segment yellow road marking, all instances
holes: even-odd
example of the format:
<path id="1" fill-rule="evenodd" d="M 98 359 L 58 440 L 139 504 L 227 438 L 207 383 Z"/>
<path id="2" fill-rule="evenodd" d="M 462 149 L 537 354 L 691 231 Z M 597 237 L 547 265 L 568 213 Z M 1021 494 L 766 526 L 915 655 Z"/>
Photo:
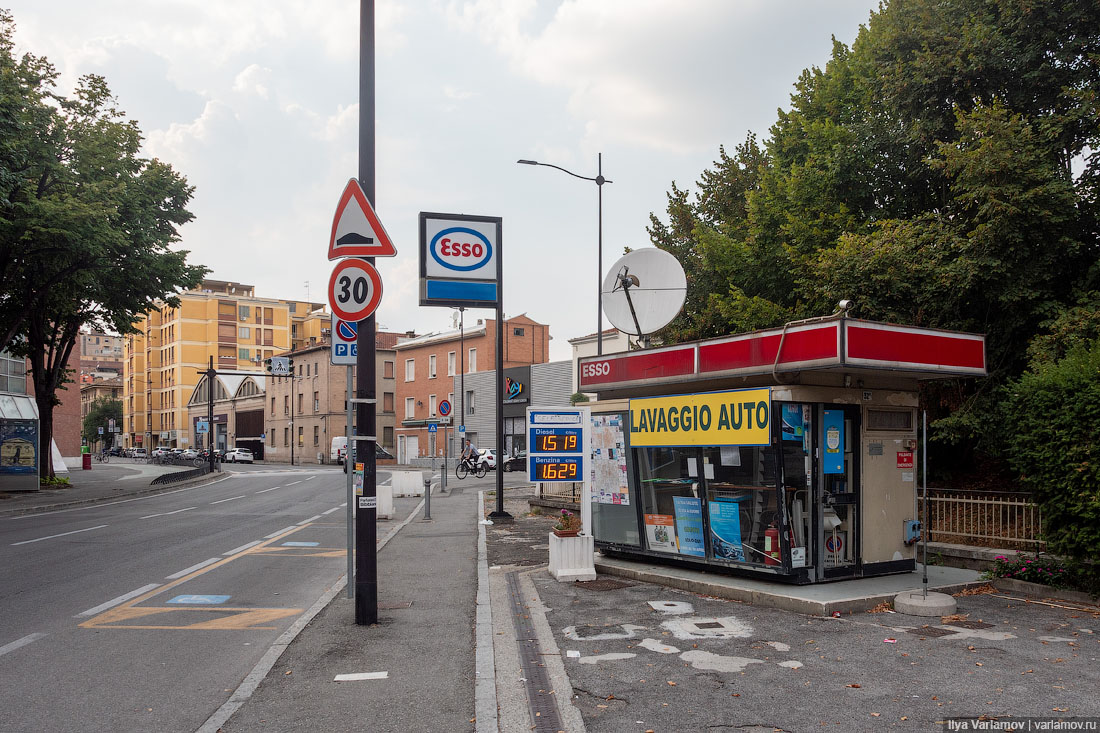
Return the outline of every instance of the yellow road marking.
<path id="1" fill-rule="evenodd" d="M 186 608 L 142 607 L 138 608 L 112 609 L 92 619 L 95 623 L 86 622 L 79 625 L 88 628 L 142 629 L 165 630 L 206 630 L 275 629 L 276 627 L 258 625 L 302 613 L 302 608 L 273 608 L 261 609 L 239 608 Z M 180 625 L 130 624 L 118 623 L 148 616 L 163 614 L 171 612 L 190 613 L 219 613 L 225 616 L 194 623 Z"/>

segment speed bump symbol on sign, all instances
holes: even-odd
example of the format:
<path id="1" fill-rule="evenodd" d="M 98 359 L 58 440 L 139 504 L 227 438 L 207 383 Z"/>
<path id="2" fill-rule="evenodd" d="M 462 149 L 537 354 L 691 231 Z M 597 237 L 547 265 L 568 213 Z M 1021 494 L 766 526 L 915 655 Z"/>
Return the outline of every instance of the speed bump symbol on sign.
<path id="1" fill-rule="evenodd" d="M 331 310 L 339 318 L 345 321 L 357 322 L 365 319 L 375 312 L 380 302 L 383 290 L 380 275 L 371 263 L 361 259 L 350 258 L 339 261 L 334 268 L 330 279 L 328 291 Z"/>

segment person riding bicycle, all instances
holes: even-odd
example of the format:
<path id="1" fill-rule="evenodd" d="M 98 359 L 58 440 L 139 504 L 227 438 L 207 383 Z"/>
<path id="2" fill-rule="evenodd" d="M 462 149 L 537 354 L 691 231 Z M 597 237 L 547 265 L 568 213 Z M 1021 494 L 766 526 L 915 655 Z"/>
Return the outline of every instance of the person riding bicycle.
<path id="1" fill-rule="evenodd" d="M 476 467 L 478 455 L 478 451 L 472 444 L 471 440 L 467 438 L 466 443 L 461 455 L 461 461 L 468 466 L 469 469 L 474 470 Z"/>

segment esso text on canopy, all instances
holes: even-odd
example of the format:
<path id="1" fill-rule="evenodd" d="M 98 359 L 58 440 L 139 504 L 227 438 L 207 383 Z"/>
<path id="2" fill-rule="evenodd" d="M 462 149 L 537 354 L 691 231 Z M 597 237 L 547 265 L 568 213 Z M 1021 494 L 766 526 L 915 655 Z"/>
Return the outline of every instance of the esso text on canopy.
<path id="1" fill-rule="evenodd" d="M 429 243 L 429 251 L 433 259 L 445 268 L 457 271 L 469 271 L 479 269 L 487 263 L 492 256 L 492 246 L 486 236 L 474 229 L 463 227 L 451 227 L 438 232 Z"/>
<path id="2" fill-rule="evenodd" d="M 600 362 L 593 362 L 582 364 L 582 377 L 595 377 L 606 376 L 610 374 L 610 364 L 606 361 Z"/>

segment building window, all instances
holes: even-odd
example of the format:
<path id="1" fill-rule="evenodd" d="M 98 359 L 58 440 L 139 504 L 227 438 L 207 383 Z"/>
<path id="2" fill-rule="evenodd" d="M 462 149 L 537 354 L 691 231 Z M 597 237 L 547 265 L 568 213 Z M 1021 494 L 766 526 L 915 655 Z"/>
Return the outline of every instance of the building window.
<path id="1" fill-rule="evenodd" d="M 288 304 L 288 309 L 290 313 L 296 313 L 296 303 L 292 302 Z"/>
<path id="2" fill-rule="evenodd" d="M 524 328 L 520 327 L 515 327 L 513 330 L 513 335 L 516 336 L 524 336 Z"/>
<path id="3" fill-rule="evenodd" d="M 238 309 L 239 311 L 239 317 L 241 320 L 245 320 L 249 317 L 250 313 L 250 306 L 246 305 L 239 305 Z"/>
<path id="4" fill-rule="evenodd" d="M 385 426 L 383 429 L 383 446 L 393 446 L 394 438 L 394 428 L 390 426 Z"/>
<path id="5" fill-rule="evenodd" d="M 383 378 L 386 379 L 394 379 L 394 361 L 384 361 Z"/>
<path id="6" fill-rule="evenodd" d="M 448 353 L 448 367 L 447 376 L 454 376 L 455 372 L 456 360 L 456 352 L 452 351 Z"/>
<path id="7" fill-rule="evenodd" d="M 287 447 L 290 445 L 289 431 L 289 427 L 284 427 L 284 446 Z"/>
<path id="8" fill-rule="evenodd" d="M 415 416 L 415 398 L 410 397 L 405 399 L 405 419 L 413 419 Z"/>
<path id="9" fill-rule="evenodd" d="M 302 393 L 298 393 L 297 398 L 298 398 L 297 403 L 297 410 L 298 414 L 302 414 L 304 405 L 304 396 Z"/>
<path id="10" fill-rule="evenodd" d="M 475 394 L 473 390 L 466 390 L 466 410 L 468 415 L 472 415 L 475 414 L 475 407 L 474 396 Z"/>
<path id="11" fill-rule="evenodd" d="M 298 430 L 298 448 L 304 447 L 304 427 L 299 425 Z"/>
<path id="12" fill-rule="evenodd" d="M 307 362 L 307 364 L 305 364 L 305 376 L 310 376 L 310 366 Z"/>
<path id="13" fill-rule="evenodd" d="M 238 334 L 239 338 L 242 338 L 246 339 L 250 337 L 250 327 L 238 327 Z"/>
<path id="14" fill-rule="evenodd" d="M 319 412 L 320 405 L 319 396 L 319 391 L 313 391 L 313 401 L 314 405 L 313 412 Z"/>
<path id="15" fill-rule="evenodd" d="M 284 414 L 289 414 L 290 410 L 290 405 L 289 401 L 290 399 L 289 395 L 284 395 Z"/>
<path id="16" fill-rule="evenodd" d="M 407 359 L 405 363 L 405 381 L 410 382 L 414 381 L 415 373 L 415 359 Z"/>
<path id="17" fill-rule="evenodd" d="M 390 413 L 394 413 L 394 393 L 390 392 L 385 392 L 383 398 L 383 412 Z"/>
<path id="18" fill-rule="evenodd" d="M 319 426 L 313 426 L 313 445 L 318 447 L 319 443 Z"/>
<path id="19" fill-rule="evenodd" d="M 436 360 L 438 358 L 434 354 L 429 356 L 429 371 L 428 375 L 429 379 L 436 379 Z"/>
<path id="20" fill-rule="evenodd" d="M 239 348 L 239 359 L 244 360 L 250 360 L 250 350 L 246 348 Z"/>
<path id="21" fill-rule="evenodd" d="M 271 401 L 271 414 L 274 415 L 275 413 L 275 404 L 276 398 L 272 396 Z"/>
<path id="22" fill-rule="evenodd" d="M 437 396 L 433 394 L 429 396 L 429 417 L 436 417 L 437 400 Z"/>
<path id="23" fill-rule="evenodd" d="M 477 372 L 477 367 L 476 362 L 477 352 L 476 348 L 470 348 L 468 352 L 467 369 L 467 373 Z"/>

